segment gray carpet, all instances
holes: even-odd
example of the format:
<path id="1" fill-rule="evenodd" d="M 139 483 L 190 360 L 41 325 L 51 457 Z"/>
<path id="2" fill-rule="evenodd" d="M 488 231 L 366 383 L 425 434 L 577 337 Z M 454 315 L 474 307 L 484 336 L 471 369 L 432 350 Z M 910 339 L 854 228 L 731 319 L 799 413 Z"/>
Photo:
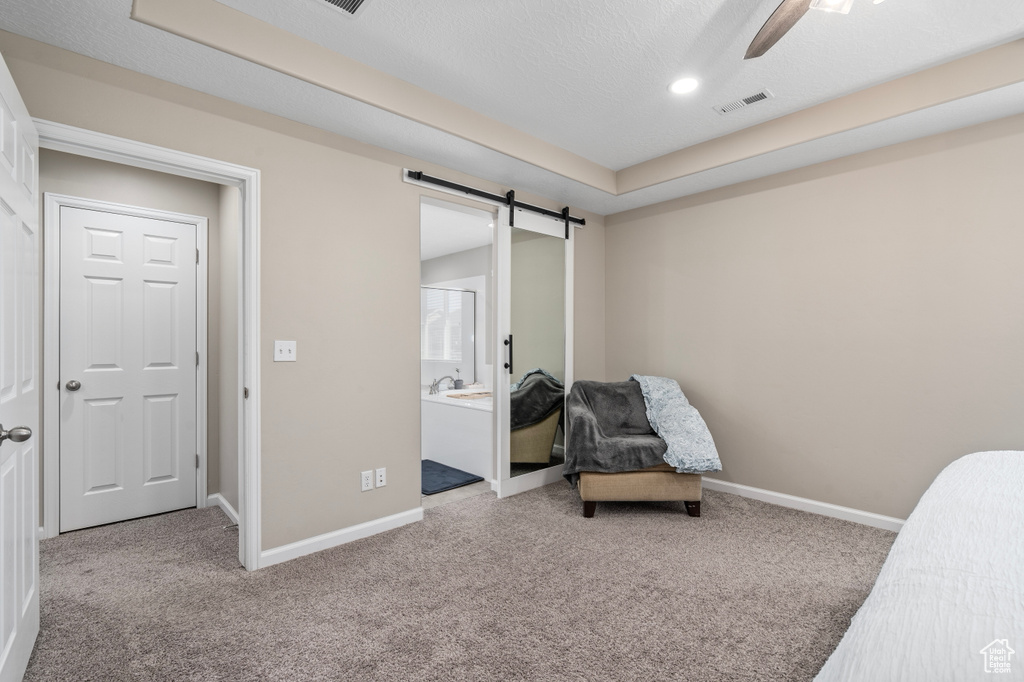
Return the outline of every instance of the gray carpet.
<path id="1" fill-rule="evenodd" d="M 701 519 L 687 517 L 681 503 L 600 503 L 594 519 L 583 519 L 577 495 L 559 482 L 503 501 L 485 494 L 427 511 L 425 521 L 250 574 L 236 565 L 236 534 L 223 529 L 226 519 L 218 509 L 191 510 L 72 533 L 41 543 L 42 629 L 25 680 L 203 680 L 615 680 L 810 680 L 824 662 L 868 592 L 895 534 L 706 490 Z"/>

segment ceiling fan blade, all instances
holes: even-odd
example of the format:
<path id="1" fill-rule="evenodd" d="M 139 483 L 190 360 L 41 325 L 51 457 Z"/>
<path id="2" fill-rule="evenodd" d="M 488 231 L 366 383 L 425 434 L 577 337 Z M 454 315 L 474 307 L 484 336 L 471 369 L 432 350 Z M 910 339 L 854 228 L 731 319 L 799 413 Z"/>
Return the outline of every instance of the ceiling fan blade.
<path id="1" fill-rule="evenodd" d="M 763 55 L 785 35 L 809 9 L 812 0 L 783 0 L 756 35 L 750 44 L 744 57 L 745 60 L 759 57 Z"/>

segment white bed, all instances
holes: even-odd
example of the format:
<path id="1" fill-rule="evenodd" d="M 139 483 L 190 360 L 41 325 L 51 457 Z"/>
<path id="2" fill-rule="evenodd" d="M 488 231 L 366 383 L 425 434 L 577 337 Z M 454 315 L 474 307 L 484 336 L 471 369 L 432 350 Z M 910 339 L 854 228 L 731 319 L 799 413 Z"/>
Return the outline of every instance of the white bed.
<path id="1" fill-rule="evenodd" d="M 814 680 L 818 682 L 856 681 L 861 682 L 932 682 L 972 680 L 1024 680 L 1024 451 L 980 452 L 960 458 L 946 467 L 929 487 L 900 532 L 869 595 L 838 646 Z"/>

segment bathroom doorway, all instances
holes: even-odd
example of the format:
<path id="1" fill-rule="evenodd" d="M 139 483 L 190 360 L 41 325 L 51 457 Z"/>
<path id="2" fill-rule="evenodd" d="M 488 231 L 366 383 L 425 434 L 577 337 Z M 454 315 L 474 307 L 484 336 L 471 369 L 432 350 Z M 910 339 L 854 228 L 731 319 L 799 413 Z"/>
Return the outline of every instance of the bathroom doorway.
<path id="1" fill-rule="evenodd" d="M 473 452 L 459 460 L 479 473 L 460 471 L 486 484 L 501 498 L 560 481 L 564 456 L 564 400 L 573 379 L 573 297 L 574 225 L 584 225 L 584 219 L 571 216 L 567 207 L 558 212 L 514 199 L 513 190 L 503 196 L 433 178 L 417 171 L 407 171 L 406 182 L 435 190 L 435 184 L 454 196 L 469 195 L 469 204 L 421 197 L 421 286 L 428 291 L 421 291 L 421 465 L 426 473 L 432 453 L 446 459 Z M 460 241 L 455 226 L 465 219 L 465 232 L 481 241 Z M 491 446 L 483 447 L 485 413 L 490 413 Z M 474 329 L 472 359 L 465 353 L 470 345 L 464 332 L 470 326 Z M 470 309 L 483 311 L 472 322 L 464 313 Z M 492 455 L 485 464 L 479 455 L 486 451 Z M 481 276 L 489 253 L 490 271 Z M 472 367 L 472 380 L 462 377 Z M 435 244 L 448 244 L 433 252 Z M 472 291 L 472 302 L 463 296 Z"/>
<path id="2" fill-rule="evenodd" d="M 492 491 L 495 486 L 494 418 L 493 398 L 494 378 L 494 236 L 495 214 L 488 211 L 423 196 L 420 207 L 420 310 L 421 459 L 424 508 Z"/>

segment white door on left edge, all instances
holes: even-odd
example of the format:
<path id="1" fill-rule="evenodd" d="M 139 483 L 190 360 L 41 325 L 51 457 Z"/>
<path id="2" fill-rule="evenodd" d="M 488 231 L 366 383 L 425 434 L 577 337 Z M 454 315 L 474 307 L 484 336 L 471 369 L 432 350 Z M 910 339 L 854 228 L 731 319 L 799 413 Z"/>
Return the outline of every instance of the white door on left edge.
<path id="1" fill-rule="evenodd" d="M 197 379 L 196 300 L 196 225 L 65 206 L 60 209 L 61 286 L 60 291 L 60 532 L 196 506 Z"/>
<path id="2" fill-rule="evenodd" d="M 10 437 L 0 440 L 0 682 L 17 682 L 24 674 L 39 628 L 38 549 L 37 530 L 39 522 L 38 492 L 39 394 L 40 381 L 38 345 L 40 302 L 39 235 L 37 182 L 38 136 L 9 71 L 0 58 L 0 423 Z"/>

